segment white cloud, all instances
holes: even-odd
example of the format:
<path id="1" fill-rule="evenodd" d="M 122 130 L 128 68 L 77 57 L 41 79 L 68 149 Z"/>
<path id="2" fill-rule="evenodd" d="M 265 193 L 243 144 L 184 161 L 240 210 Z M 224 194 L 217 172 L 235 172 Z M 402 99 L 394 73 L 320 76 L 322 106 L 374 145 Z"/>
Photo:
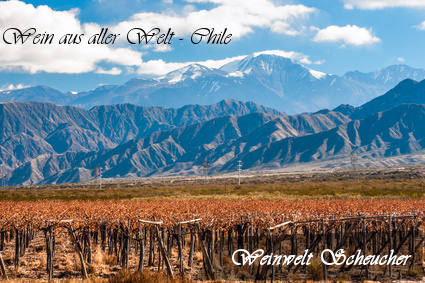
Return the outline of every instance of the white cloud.
<path id="1" fill-rule="evenodd" d="M 173 50 L 173 48 L 169 45 L 155 45 L 154 50 L 156 52 L 168 52 Z"/>
<path id="2" fill-rule="evenodd" d="M 45 5 L 35 6 L 16 0 L 0 1 L 0 33 L 4 32 L 6 27 L 17 27 L 25 30 L 29 27 L 34 27 L 41 33 L 46 31 L 56 35 L 54 43 L 50 45 L 36 45 L 32 44 L 16 45 L 7 45 L 0 41 L 0 70 L 21 70 L 31 73 L 43 72 L 56 73 L 80 73 L 91 72 L 117 74 L 123 70 L 137 69 L 139 73 L 154 74 L 163 74 L 167 72 L 195 62 L 177 63 L 167 63 L 162 60 L 142 61 L 143 52 L 134 50 L 123 42 L 117 45 L 122 48 L 116 48 L 104 45 L 88 45 L 86 36 L 81 44 L 75 45 L 57 45 L 58 38 L 65 33 L 83 33 L 88 36 L 98 32 L 100 28 L 98 24 L 94 23 L 82 24 L 78 18 L 79 9 L 56 11 Z M 187 5 L 179 12 L 168 10 L 160 13 L 148 12 L 137 13 L 128 20 L 119 23 L 111 29 L 122 34 L 121 40 L 125 40 L 127 31 L 134 27 L 142 27 L 146 29 L 153 27 L 159 27 L 164 30 L 170 27 L 180 36 L 191 34 L 195 30 L 201 27 L 214 27 L 217 33 L 227 27 L 234 40 L 253 32 L 255 28 L 268 29 L 276 33 L 294 36 L 305 30 L 303 23 L 317 9 L 301 5 L 283 5 L 277 4 L 272 0 L 186 0 L 194 5 Z M 155 46 L 146 48 L 151 52 L 165 52 L 171 50 L 169 46 Z M 229 59 L 222 60 L 208 60 L 201 63 L 209 67 L 216 67 Z M 212 8 L 204 9 L 198 9 L 196 3 L 212 3 Z M 105 70 L 99 66 L 105 62 L 116 66 L 109 70 Z M 306 58 L 298 58 L 299 61 L 307 64 L 312 63 Z"/>
<path id="3" fill-rule="evenodd" d="M 120 68 L 114 67 L 108 70 L 102 69 L 104 68 L 99 67 L 95 72 L 99 74 L 117 75 L 119 75 L 123 72 L 122 71 Z"/>
<path id="4" fill-rule="evenodd" d="M 397 61 L 401 63 L 405 63 L 405 58 L 401 57 L 399 57 L 398 56 Z"/>
<path id="5" fill-rule="evenodd" d="M 127 66 L 137 65 L 141 63 L 141 54 L 128 48 L 112 48 L 107 46 L 95 45 L 89 45 L 84 42 L 78 45 L 59 45 L 57 43 L 61 35 L 65 33 L 79 33 L 92 34 L 97 30 L 98 26 L 94 24 L 81 25 L 77 17 L 79 11 L 75 9 L 67 11 L 56 11 L 47 6 L 38 6 L 38 7 L 15 0 L 0 2 L 0 29 L 4 31 L 8 27 L 15 27 L 25 30 L 31 27 L 36 28 L 38 32 L 42 33 L 46 32 L 56 34 L 56 39 L 52 45 L 35 45 L 31 43 L 27 43 L 23 45 L 7 45 L 3 43 L 0 44 L 0 69 L 17 69 L 32 73 L 44 71 L 54 73 L 81 73 L 93 71 L 97 69 L 97 64 L 101 62 L 107 62 L 120 65 Z"/>
<path id="6" fill-rule="evenodd" d="M 135 14 L 128 20 L 120 23 L 113 29 L 121 33 L 124 33 L 134 27 L 142 27 L 147 30 L 156 27 L 166 30 L 171 26 L 178 36 L 191 34 L 197 29 L 203 27 L 214 27 L 216 32 L 220 32 L 226 28 L 233 34 L 233 39 L 238 39 L 254 31 L 254 28 L 262 28 L 269 29 L 273 32 L 292 36 L 297 34 L 304 29 L 302 23 L 308 16 L 316 11 L 316 9 L 302 5 L 276 5 L 272 0 L 190 0 L 191 3 L 210 3 L 215 4 L 215 8 L 198 10 L 192 8 L 183 10 L 180 14 L 168 11 L 163 13 L 145 12 Z"/>
<path id="7" fill-rule="evenodd" d="M 404 7 L 405 8 L 425 8 L 425 0 L 344 0 L 344 7 L 347 9 L 357 9 L 374 10 L 388 8 Z"/>
<path id="8" fill-rule="evenodd" d="M 319 65 L 323 63 L 323 61 L 317 61 L 313 62 L 308 58 L 310 57 L 302 53 L 293 51 L 275 50 L 265 50 L 267 51 L 262 51 L 254 53 L 254 56 L 257 56 L 263 54 L 280 56 L 281 57 L 288 58 L 303 64 L 315 64 Z"/>
<path id="9" fill-rule="evenodd" d="M 13 85 L 15 84 L 11 84 L 7 85 L 4 85 L 0 87 L 0 91 L 8 91 L 20 89 L 27 88 L 30 86 L 22 84 Z"/>
<path id="10" fill-rule="evenodd" d="M 341 42 L 345 45 L 353 45 L 355 46 L 368 45 L 380 42 L 379 38 L 373 35 L 372 30 L 361 27 L 355 25 L 337 26 L 333 25 L 327 27 L 323 29 L 319 29 L 313 40 L 317 42 Z"/>
<path id="11" fill-rule="evenodd" d="M 424 21 L 420 23 L 420 24 L 416 26 L 414 27 L 420 30 L 425 30 L 425 21 Z"/>

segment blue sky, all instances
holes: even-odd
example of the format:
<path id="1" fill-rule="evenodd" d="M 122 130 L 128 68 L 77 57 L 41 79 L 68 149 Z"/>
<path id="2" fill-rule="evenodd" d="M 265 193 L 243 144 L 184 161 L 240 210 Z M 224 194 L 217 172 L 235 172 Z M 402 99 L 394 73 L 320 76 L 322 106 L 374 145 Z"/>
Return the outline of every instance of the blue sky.
<path id="1" fill-rule="evenodd" d="M 185 1 L 105 0 L 55 1 L 51 0 L 25 1 L 0 1 L 0 31 L 2 35 L 6 27 L 36 27 L 40 30 L 47 30 L 58 34 L 71 31 L 93 33 L 100 27 L 110 27 L 114 30 L 125 33 L 130 27 L 145 27 L 158 25 L 162 28 L 171 27 L 182 37 L 189 38 L 191 31 L 199 27 L 212 26 L 219 29 L 227 26 L 234 35 L 234 40 L 227 46 L 193 45 L 186 40 L 182 42 L 176 41 L 168 49 L 147 48 L 139 46 L 134 47 L 122 41 L 113 46 L 28 46 L 9 46 L 0 41 L 0 89 L 13 88 L 34 85 L 48 85 L 64 91 L 79 91 L 91 89 L 103 84 L 119 84 L 137 76 L 159 76 L 169 71 L 193 62 L 203 62 L 210 67 L 219 67 L 222 61 L 204 61 L 228 59 L 265 50 L 281 50 L 295 61 L 299 61 L 313 69 L 327 73 L 340 74 L 353 70 L 368 72 L 394 64 L 407 64 L 414 67 L 425 68 L 424 48 L 425 44 L 425 1 L 413 0 L 307 0 L 299 1 L 249 0 L 189 0 Z"/>

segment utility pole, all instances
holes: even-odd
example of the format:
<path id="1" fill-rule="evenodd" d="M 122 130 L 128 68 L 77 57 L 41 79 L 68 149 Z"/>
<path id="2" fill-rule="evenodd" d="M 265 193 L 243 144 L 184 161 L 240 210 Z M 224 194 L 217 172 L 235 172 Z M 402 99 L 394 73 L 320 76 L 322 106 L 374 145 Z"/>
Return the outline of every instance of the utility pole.
<path id="1" fill-rule="evenodd" d="M 357 169 L 358 161 L 358 152 L 357 154 L 358 147 L 353 147 L 355 148 L 351 151 L 350 158 L 351 166 L 353 171 L 352 173 L 354 177 L 358 182 L 360 177 L 356 170 Z"/>
<path id="2" fill-rule="evenodd" d="M 99 166 L 98 175 L 99 189 L 103 188 L 102 187 L 102 170 Z"/>
<path id="3" fill-rule="evenodd" d="M 24 150 L 25 154 L 23 162 L 25 163 L 25 161 L 28 157 L 29 161 L 30 167 L 29 186 L 29 189 L 31 189 L 31 176 L 32 166 L 31 161 L 29 157 L 30 155 L 28 150 L 28 146 L 26 142 L 27 137 L 27 115 L 24 114 L 24 131 L 22 137 L 24 145 Z M 25 186 L 23 182 L 22 184 L 22 188 L 25 188 Z M 28 105 L 25 106 L 28 107 Z M 27 113 L 30 114 L 32 113 Z"/>
<path id="4" fill-rule="evenodd" d="M 239 159 L 237 167 L 238 175 L 238 184 L 240 187 L 241 181 L 241 177 L 242 165 L 242 161 L 240 160 Z"/>
<path id="5" fill-rule="evenodd" d="M 356 167 L 358 159 L 358 154 L 357 156 L 356 148 L 352 150 L 350 157 L 351 165 L 353 170 L 356 170 Z"/>
<path id="6" fill-rule="evenodd" d="M 6 171 L 3 167 L 3 165 L 0 170 L 1 182 L 1 186 L 4 188 L 6 184 Z"/>
<path id="7" fill-rule="evenodd" d="M 207 182 L 208 172 L 208 168 L 209 164 L 207 160 L 204 160 L 202 166 L 202 173 L 204 177 L 204 184 L 208 183 Z"/>
<path id="8" fill-rule="evenodd" d="M 99 189 L 103 188 L 102 187 L 102 183 L 101 181 L 102 179 L 102 175 L 101 168 L 97 166 L 94 169 L 94 173 L 95 177 L 97 180 L 99 185 Z"/>

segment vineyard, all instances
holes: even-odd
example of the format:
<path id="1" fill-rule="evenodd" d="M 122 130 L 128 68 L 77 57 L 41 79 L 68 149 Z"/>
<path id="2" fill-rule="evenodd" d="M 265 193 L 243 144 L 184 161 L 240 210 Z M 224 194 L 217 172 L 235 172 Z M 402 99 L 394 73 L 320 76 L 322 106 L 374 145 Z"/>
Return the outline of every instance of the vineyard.
<path id="1" fill-rule="evenodd" d="M 115 201 L 70 201 L 0 202 L 0 259 L 1 275 L 5 278 L 28 278 L 37 279 L 107 277 L 122 269 L 161 272 L 172 278 L 182 277 L 198 280 L 217 279 L 262 280 L 313 279 L 337 279 L 343 276 L 356 280 L 366 279 L 415 278 L 423 273 L 425 200 L 360 199 L 356 200 L 318 200 L 137 200 Z M 245 249 L 251 252 L 261 248 L 268 254 L 301 254 L 307 249 L 313 253 L 317 259 L 323 249 L 337 250 L 342 248 L 352 253 L 360 250 L 365 254 L 408 254 L 412 256 L 405 266 L 342 265 L 329 267 L 315 260 L 311 266 L 279 265 L 254 265 L 237 266 L 232 263 L 232 255 L 235 250 Z"/>

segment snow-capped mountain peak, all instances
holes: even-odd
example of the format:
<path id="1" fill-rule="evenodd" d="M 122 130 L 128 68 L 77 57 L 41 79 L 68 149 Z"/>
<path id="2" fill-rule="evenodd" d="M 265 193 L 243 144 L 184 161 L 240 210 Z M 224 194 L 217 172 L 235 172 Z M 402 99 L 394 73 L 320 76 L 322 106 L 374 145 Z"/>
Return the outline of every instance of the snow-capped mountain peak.
<path id="1" fill-rule="evenodd" d="M 231 62 L 222 66 L 220 69 L 221 70 L 229 73 L 239 71 L 243 73 L 250 73 L 252 69 L 252 71 L 258 70 L 260 72 L 264 72 L 270 74 L 275 70 L 278 70 L 280 65 L 293 65 L 291 64 L 298 65 L 295 63 L 291 61 L 293 60 L 283 57 L 274 55 L 264 54 L 255 54 L 246 57 L 241 60 Z"/>
<path id="2" fill-rule="evenodd" d="M 412 68 L 404 65 L 391 66 L 372 73 L 350 72 L 342 76 L 327 74 L 313 69 L 288 55 L 274 51 L 264 51 L 247 56 L 242 56 L 235 60 L 223 60 L 229 62 L 218 69 L 198 64 L 187 65 L 158 78 L 141 78 L 133 79 L 122 85 L 111 85 L 100 87 L 91 91 L 76 94 L 64 93 L 47 88 L 37 87 L 10 91 L 10 93 L 0 92 L 0 101 L 45 101 L 61 104 L 69 104 L 87 108 L 97 105 L 104 104 L 132 103 L 141 105 L 177 107 L 186 104 L 212 104 L 224 99 L 229 98 L 245 101 L 252 101 L 266 106 L 270 106 L 289 113 L 310 112 L 325 108 L 334 108 L 341 104 L 359 105 L 387 91 L 405 78 L 411 78 L 418 81 L 425 78 L 425 70 Z"/>
<path id="3" fill-rule="evenodd" d="M 158 79 L 161 81 L 165 81 L 171 84 L 175 84 L 189 79 L 194 80 L 200 77 L 212 74 L 217 74 L 221 73 L 218 70 L 209 68 L 200 64 L 191 64 L 171 72 L 170 72 L 163 76 Z"/>

